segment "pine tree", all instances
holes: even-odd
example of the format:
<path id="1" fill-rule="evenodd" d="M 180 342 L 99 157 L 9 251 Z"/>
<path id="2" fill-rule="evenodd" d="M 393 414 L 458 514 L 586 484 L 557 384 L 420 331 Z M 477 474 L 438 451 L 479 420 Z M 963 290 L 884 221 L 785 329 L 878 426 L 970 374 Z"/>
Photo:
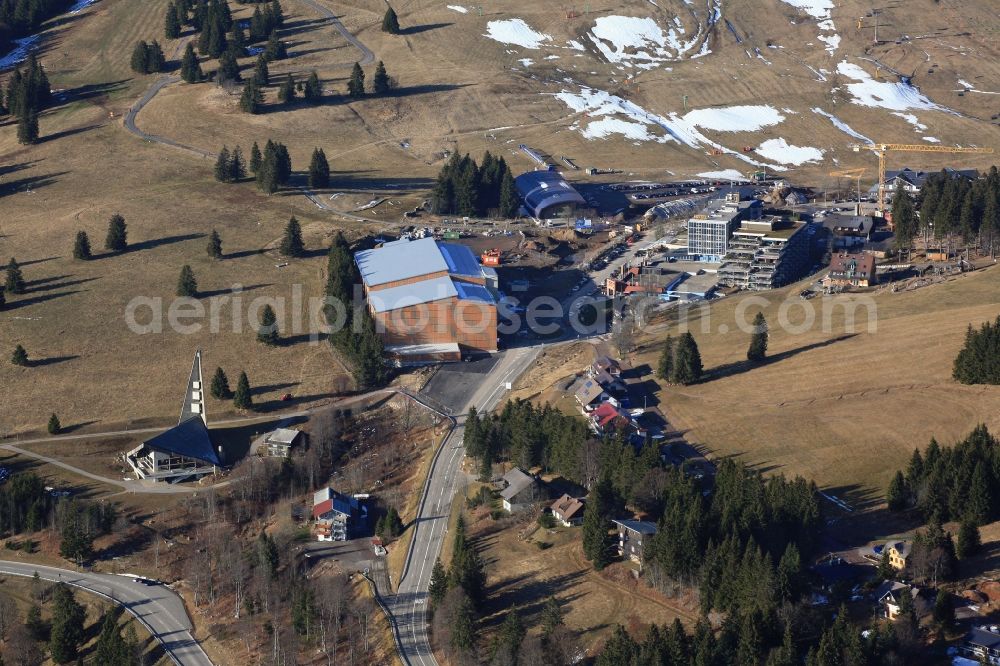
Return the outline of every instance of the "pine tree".
<path id="1" fill-rule="evenodd" d="M 263 92 L 255 79 L 252 78 L 247 80 L 242 91 L 239 103 L 240 109 L 244 112 L 252 114 L 256 114 L 260 113 L 264 100 Z"/>
<path id="2" fill-rule="evenodd" d="M 0 311 L 4 308 L 6 304 L 6 294 L 5 296 L 6 289 L 4 285 L 0 285 Z"/>
<path id="3" fill-rule="evenodd" d="M 753 330 L 750 343 L 747 352 L 747 359 L 752 363 L 757 363 L 761 362 L 765 359 L 768 345 L 768 325 L 762 312 L 758 312 L 753 323 Z"/>
<path id="4" fill-rule="evenodd" d="M 262 160 L 262 156 L 257 142 L 254 142 L 251 151 L 250 155 L 249 168 L 252 173 L 256 174 L 260 168 Z"/>
<path id="5" fill-rule="evenodd" d="M 179 297 L 188 297 L 192 298 L 197 297 L 197 282 L 192 269 L 189 265 L 185 264 L 182 268 L 178 280 L 176 294 Z"/>
<path id="6" fill-rule="evenodd" d="M 278 91 L 278 97 L 280 102 L 287 105 L 294 101 L 296 95 L 294 79 L 292 78 L 291 74 L 287 74 Z"/>
<path id="7" fill-rule="evenodd" d="M 223 146 L 218 155 L 214 168 L 214 176 L 216 181 L 226 183 L 231 182 L 230 177 L 230 164 L 231 156 L 227 147 Z"/>
<path id="8" fill-rule="evenodd" d="M 933 618 L 942 628 L 948 629 L 955 625 L 955 616 L 954 609 L 949 598 L 949 594 L 944 589 L 938 589 L 935 599 L 935 603 L 933 611 Z"/>
<path id="9" fill-rule="evenodd" d="M 149 73 L 148 50 L 148 45 L 144 40 L 140 40 L 135 44 L 130 61 L 130 67 L 132 71 L 141 74 Z"/>
<path id="10" fill-rule="evenodd" d="M 372 82 L 372 90 L 375 95 L 382 95 L 386 93 L 390 90 L 390 81 L 383 62 L 379 60 Z"/>
<path id="11" fill-rule="evenodd" d="M 218 79 L 220 83 L 227 81 L 242 81 L 239 65 L 234 54 L 230 51 L 225 51 L 219 59 Z"/>
<path id="12" fill-rule="evenodd" d="M 124 218 L 118 214 L 114 214 L 109 221 L 108 230 L 105 241 L 105 249 L 114 252 L 124 252 L 127 248 L 127 226 Z"/>
<path id="13" fill-rule="evenodd" d="M 981 547 L 981 539 L 979 529 L 975 522 L 967 519 L 961 522 L 956 545 L 956 555 L 961 559 L 965 559 L 978 553 Z"/>
<path id="14" fill-rule="evenodd" d="M 286 226 L 283 238 L 279 248 L 280 253 L 285 256 L 292 257 L 298 257 L 302 255 L 304 251 L 304 246 L 301 234 L 301 228 L 297 219 L 293 215 Z"/>
<path id="15" fill-rule="evenodd" d="M 20 115 L 17 127 L 17 140 L 22 145 L 31 145 L 37 142 L 39 137 L 38 115 L 36 111 L 30 109 Z"/>
<path id="16" fill-rule="evenodd" d="M 202 80 L 204 77 L 199 61 L 196 55 L 192 44 L 189 42 L 186 46 L 181 63 L 181 77 L 184 82 L 189 83 L 196 83 Z"/>
<path id="17" fill-rule="evenodd" d="M 678 340 L 675 347 L 673 375 L 671 381 L 676 384 L 687 385 L 700 381 L 703 371 L 700 354 L 695 340 L 690 332 L 685 332 Z"/>
<path id="18" fill-rule="evenodd" d="M 586 556 L 591 562 L 596 570 L 601 570 L 611 561 L 609 549 L 609 538 L 608 533 L 611 527 L 610 518 L 613 491 L 610 480 L 606 478 L 599 481 L 589 496 L 582 527 L 583 548 Z"/>
<path id="19" fill-rule="evenodd" d="M 176 39 L 180 37 L 182 26 L 178 15 L 176 6 L 172 3 L 168 6 L 165 18 L 165 26 L 164 30 L 166 39 Z"/>
<path id="20" fill-rule="evenodd" d="M 87 231 L 79 230 L 76 235 L 73 250 L 73 258 L 79 260 L 88 260 L 92 258 L 92 253 L 89 238 L 86 232 Z"/>
<path id="21" fill-rule="evenodd" d="M 265 86 L 269 85 L 270 81 L 268 62 L 263 53 L 259 54 L 255 64 L 253 81 L 259 86 Z"/>
<path id="22" fill-rule="evenodd" d="M 207 252 L 209 256 L 215 259 L 221 259 L 223 256 L 221 236 L 214 228 L 211 233 L 209 242 L 207 246 Z"/>
<path id="23" fill-rule="evenodd" d="M 237 145 L 232 153 L 228 166 L 229 176 L 229 182 L 238 182 L 246 178 L 246 166 L 240 146 Z"/>
<path id="24" fill-rule="evenodd" d="M 58 434 L 61 430 L 61 425 L 57 416 L 54 412 L 50 417 L 47 425 L 47 429 L 49 434 L 54 435 Z"/>
<path id="25" fill-rule="evenodd" d="M 280 27 L 284 25 L 284 20 L 283 11 L 281 6 L 279 0 L 271 0 L 270 13 L 274 26 Z"/>
<path id="26" fill-rule="evenodd" d="M 669 334 L 666 339 L 658 361 L 656 376 L 660 379 L 665 381 L 669 381 L 673 374 L 674 360 L 674 340 Z"/>
<path id="27" fill-rule="evenodd" d="M 444 567 L 439 558 L 435 561 L 429 585 L 428 593 L 432 610 L 436 609 L 441 603 L 448 590 L 448 585 L 447 574 Z"/>
<path id="28" fill-rule="evenodd" d="M 474 647 L 475 641 L 474 617 L 475 611 L 474 605 L 467 595 L 462 595 L 456 607 L 452 609 L 451 628 L 451 647 L 461 652 L 468 652 Z"/>
<path id="29" fill-rule="evenodd" d="M 322 97 L 322 86 L 318 76 L 315 70 L 312 70 L 304 86 L 303 95 L 304 100 L 314 104 L 319 102 Z"/>
<path id="30" fill-rule="evenodd" d="M 25 367 L 29 366 L 29 359 L 25 349 L 20 343 L 15 348 L 11 358 L 11 363 L 16 366 Z"/>
<path id="31" fill-rule="evenodd" d="M 287 50 L 285 45 L 279 38 L 276 30 L 272 30 L 268 39 L 264 52 L 265 58 L 269 61 L 281 60 L 287 58 Z"/>
<path id="32" fill-rule="evenodd" d="M 227 375 L 221 367 L 217 367 L 211 383 L 211 395 L 218 400 L 228 399 L 232 397 Z"/>
<path id="33" fill-rule="evenodd" d="M 510 168 L 506 168 L 502 177 L 501 184 L 499 202 L 499 213 L 502 218 L 512 218 L 516 217 L 520 206 L 520 201 L 513 176 L 509 169 Z"/>
<path id="34" fill-rule="evenodd" d="M 891 211 L 893 226 L 895 233 L 894 241 L 898 249 L 908 249 L 911 245 L 917 231 L 917 218 L 913 201 L 909 193 L 898 185 L 894 192 Z"/>
<path id="35" fill-rule="evenodd" d="M 13 294 L 20 295 L 26 293 L 26 283 L 19 265 L 14 257 L 12 257 L 6 267 L 5 291 Z"/>
<path id="36" fill-rule="evenodd" d="M 86 611 L 75 599 L 71 590 L 65 583 L 59 583 L 53 589 L 53 609 L 49 645 L 49 652 L 53 661 L 58 664 L 65 664 L 77 659 L 78 650 L 85 638 L 84 627 L 86 616 Z"/>
<path id="37" fill-rule="evenodd" d="M 266 304 L 261 314 L 260 325 L 257 332 L 257 341 L 271 346 L 277 345 L 279 341 L 279 330 L 276 315 L 270 304 Z"/>
<path id="38" fill-rule="evenodd" d="M 315 189 L 328 187 L 330 178 L 330 169 L 324 151 L 319 148 L 315 148 L 310 162 L 308 178 L 309 187 Z"/>
<path id="39" fill-rule="evenodd" d="M 158 73 L 166 71 L 166 59 L 161 46 L 155 39 L 149 46 L 147 50 L 146 65 L 146 73 Z"/>
<path id="40" fill-rule="evenodd" d="M 357 99 L 362 98 L 365 93 L 365 75 L 359 63 L 355 62 L 352 71 L 348 84 L 348 94 L 350 98 Z"/>
<path id="41" fill-rule="evenodd" d="M 385 13 L 382 24 L 382 31 L 391 34 L 396 35 L 400 34 L 400 28 L 397 15 L 393 8 L 390 6 Z"/>
<path id="42" fill-rule="evenodd" d="M 909 503 L 909 491 L 906 480 L 901 471 L 897 471 L 889 486 L 886 496 L 888 507 L 891 511 L 901 511 L 906 509 Z"/>
<path id="43" fill-rule="evenodd" d="M 233 397 L 234 407 L 240 410 L 249 410 L 253 408 L 251 391 L 248 378 L 245 372 L 241 372 L 237 383 L 237 387 Z"/>

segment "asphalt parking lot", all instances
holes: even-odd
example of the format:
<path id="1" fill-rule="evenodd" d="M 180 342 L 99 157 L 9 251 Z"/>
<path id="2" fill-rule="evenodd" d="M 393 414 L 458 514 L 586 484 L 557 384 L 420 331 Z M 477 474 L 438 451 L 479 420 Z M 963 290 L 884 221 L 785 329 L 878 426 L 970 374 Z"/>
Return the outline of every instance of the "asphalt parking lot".
<path id="1" fill-rule="evenodd" d="M 450 363 L 441 366 L 437 372 L 426 385 L 421 393 L 452 411 L 462 406 L 475 389 L 480 386 L 483 380 L 483 376 L 489 373 L 500 359 L 501 354 L 494 354 L 487 357 L 467 362 Z"/>
<path id="2" fill-rule="evenodd" d="M 314 562 L 322 559 L 327 559 L 331 558 L 337 560 L 345 571 L 363 571 L 371 566 L 371 560 L 375 557 L 370 537 L 361 537 L 345 541 L 321 542 L 313 540 L 304 546 L 305 556 Z"/>

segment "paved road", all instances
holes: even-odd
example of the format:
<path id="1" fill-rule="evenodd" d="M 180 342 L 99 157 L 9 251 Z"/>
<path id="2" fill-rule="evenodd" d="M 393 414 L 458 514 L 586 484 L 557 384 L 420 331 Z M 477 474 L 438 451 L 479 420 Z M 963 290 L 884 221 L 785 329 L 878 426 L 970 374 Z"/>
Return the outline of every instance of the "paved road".
<path id="1" fill-rule="evenodd" d="M 464 415 L 472 405 L 481 411 L 492 410 L 506 394 L 506 383 L 515 381 L 534 361 L 541 350 L 541 345 L 504 351 L 495 366 L 469 398 L 456 419 L 457 424 L 441 445 L 432 462 L 416 519 L 410 547 L 396 595 L 385 595 L 386 605 L 394 617 L 398 629 L 399 647 L 403 662 L 409 666 L 437 666 L 429 643 L 427 615 L 427 593 L 434 562 L 440 553 L 446 534 L 452 499 L 468 482 L 460 468 L 463 457 Z"/>
<path id="2" fill-rule="evenodd" d="M 192 634 L 192 625 L 181 599 L 178 595 L 163 585 L 146 586 L 129 577 L 109 574 L 85 573 L 25 563 L 0 560 L 0 574 L 32 577 L 36 571 L 43 580 L 63 582 L 114 600 L 140 620 L 162 645 L 174 662 L 183 666 L 212 666 L 212 662 Z"/>
<path id="3" fill-rule="evenodd" d="M 360 65 L 365 66 L 374 62 L 375 58 L 374 53 L 355 36 L 347 30 L 332 10 L 319 3 L 314 0 L 299 0 L 304 4 L 310 7 L 325 18 L 329 20 L 331 24 L 341 35 L 347 42 L 356 48 L 361 52 L 361 58 L 357 61 Z M 347 65 L 352 67 L 354 63 Z"/>

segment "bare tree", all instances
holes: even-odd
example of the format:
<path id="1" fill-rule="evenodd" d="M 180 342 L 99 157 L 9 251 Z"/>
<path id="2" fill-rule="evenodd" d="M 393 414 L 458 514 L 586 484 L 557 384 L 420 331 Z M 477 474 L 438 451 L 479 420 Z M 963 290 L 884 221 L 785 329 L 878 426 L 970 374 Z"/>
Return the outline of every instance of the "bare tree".
<path id="1" fill-rule="evenodd" d="M 17 606 L 11 598 L 0 593 L 0 642 L 6 639 L 12 627 L 20 621 Z"/>
<path id="2" fill-rule="evenodd" d="M 36 666 L 44 660 L 44 654 L 39 645 L 29 634 L 27 629 L 21 622 L 11 626 L 3 653 L 4 662 L 13 666 Z"/>

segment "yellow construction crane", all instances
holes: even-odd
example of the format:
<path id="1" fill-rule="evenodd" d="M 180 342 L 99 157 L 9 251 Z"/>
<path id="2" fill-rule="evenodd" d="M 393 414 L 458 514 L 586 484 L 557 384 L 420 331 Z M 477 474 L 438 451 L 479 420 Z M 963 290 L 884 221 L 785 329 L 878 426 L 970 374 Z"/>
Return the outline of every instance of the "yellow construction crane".
<path id="1" fill-rule="evenodd" d="M 884 214 L 885 208 L 885 196 L 886 152 L 919 152 L 942 153 L 991 154 L 995 151 L 991 148 L 965 148 L 941 146 L 877 143 L 870 144 L 849 144 L 856 153 L 862 150 L 870 150 L 876 153 L 879 159 L 878 184 L 878 210 L 880 214 Z"/>

